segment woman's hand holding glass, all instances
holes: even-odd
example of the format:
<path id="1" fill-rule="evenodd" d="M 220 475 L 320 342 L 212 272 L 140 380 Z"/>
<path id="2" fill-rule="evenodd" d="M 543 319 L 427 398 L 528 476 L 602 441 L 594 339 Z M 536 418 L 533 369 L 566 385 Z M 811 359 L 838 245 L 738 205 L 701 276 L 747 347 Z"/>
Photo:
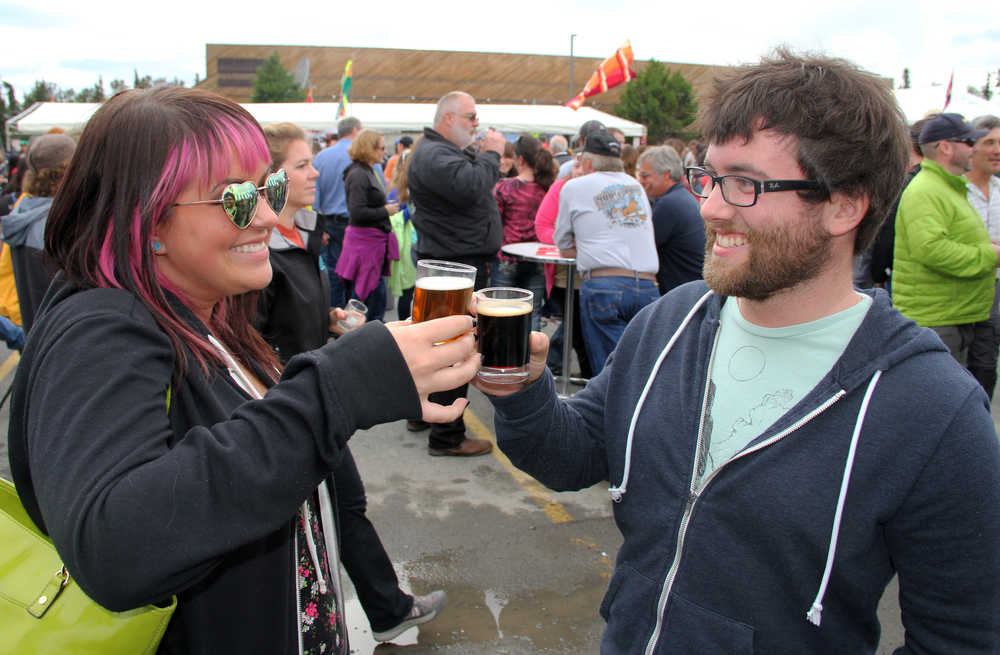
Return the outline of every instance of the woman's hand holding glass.
<path id="1" fill-rule="evenodd" d="M 430 393 L 455 389 L 472 380 L 478 371 L 480 359 L 473 333 L 473 318 L 467 315 L 455 315 L 418 323 L 394 322 L 386 325 L 397 344 L 409 369 L 420 398 L 423 420 L 430 422 L 448 422 L 456 419 L 461 415 L 468 403 L 467 398 L 460 398 L 448 407 L 427 400 Z"/>

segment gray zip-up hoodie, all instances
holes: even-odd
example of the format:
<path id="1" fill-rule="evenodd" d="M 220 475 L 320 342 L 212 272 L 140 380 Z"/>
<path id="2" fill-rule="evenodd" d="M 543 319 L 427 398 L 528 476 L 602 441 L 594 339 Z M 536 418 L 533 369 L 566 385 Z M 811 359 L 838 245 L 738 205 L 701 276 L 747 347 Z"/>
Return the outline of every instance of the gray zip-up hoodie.
<path id="1" fill-rule="evenodd" d="M 43 258 L 45 222 L 53 200 L 49 197 L 26 197 L 22 198 L 13 212 L 2 219 L 2 238 L 11 248 L 11 259 L 21 312 L 22 326 L 27 334 L 33 323 L 35 314 L 48 287 L 50 280 Z"/>
<path id="2" fill-rule="evenodd" d="M 892 575 L 898 573 L 906 643 L 897 653 L 996 653 L 1000 647 L 1000 449 L 983 390 L 949 355 L 935 335 L 896 313 L 884 292 L 875 292 L 872 307 L 838 362 L 806 397 L 725 465 L 718 468 L 697 491 L 693 481 L 710 369 L 722 301 L 701 280 L 681 286 L 643 310 L 631 323 L 603 372 L 570 400 L 558 401 L 550 374 L 517 395 L 493 399 L 499 445 L 515 464 L 555 490 L 578 489 L 610 479 L 615 519 L 624 539 L 601 611 L 608 624 L 601 642 L 601 654 L 873 654 L 879 642 L 877 604 Z"/>

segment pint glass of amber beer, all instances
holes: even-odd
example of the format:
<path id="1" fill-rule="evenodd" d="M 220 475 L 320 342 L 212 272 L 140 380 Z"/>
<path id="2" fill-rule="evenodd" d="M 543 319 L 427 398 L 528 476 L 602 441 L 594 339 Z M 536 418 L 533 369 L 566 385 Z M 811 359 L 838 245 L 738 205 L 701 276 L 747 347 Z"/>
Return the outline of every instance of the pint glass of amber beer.
<path id="1" fill-rule="evenodd" d="M 496 383 L 515 383 L 523 381 L 529 375 L 529 340 L 531 328 L 533 304 L 533 292 L 524 289 L 505 287 L 492 287 L 475 292 L 478 332 L 478 343 L 482 359 L 478 376 L 485 381 Z"/>
<path id="2" fill-rule="evenodd" d="M 475 267 L 459 263 L 437 260 L 418 260 L 412 310 L 412 322 L 420 322 L 452 315 L 471 314 L 472 293 L 477 271 Z"/>

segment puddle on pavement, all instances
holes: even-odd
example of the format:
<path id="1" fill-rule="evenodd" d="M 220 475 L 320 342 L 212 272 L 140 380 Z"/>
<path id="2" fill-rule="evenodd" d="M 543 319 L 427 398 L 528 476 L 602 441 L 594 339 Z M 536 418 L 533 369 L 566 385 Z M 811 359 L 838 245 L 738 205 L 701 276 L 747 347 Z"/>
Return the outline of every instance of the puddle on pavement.
<path id="1" fill-rule="evenodd" d="M 434 651 L 436 647 L 470 644 L 495 644 L 498 653 L 584 653 L 597 651 L 603 622 L 597 615 L 599 604 L 606 589 L 607 579 L 598 575 L 585 587 L 562 591 L 535 589 L 508 590 L 475 588 L 466 584 L 443 584 L 437 579 L 421 579 L 418 571 L 406 579 L 406 571 L 400 571 L 401 587 L 407 590 L 415 588 L 417 593 L 426 593 L 435 588 L 444 588 L 448 595 L 447 605 L 434 621 L 407 630 L 390 643 L 380 644 L 372 638 L 367 620 L 356 598 L 350 598 L 346 603 L 346 615 L 350 631 L 351 652 L 360 655 L 413 655 Z"/>

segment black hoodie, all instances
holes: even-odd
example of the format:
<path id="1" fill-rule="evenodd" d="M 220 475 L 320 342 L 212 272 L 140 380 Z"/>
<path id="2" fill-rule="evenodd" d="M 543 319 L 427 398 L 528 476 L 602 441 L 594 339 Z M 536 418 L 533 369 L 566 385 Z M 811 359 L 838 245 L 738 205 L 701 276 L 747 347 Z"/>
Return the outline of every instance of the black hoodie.
<path id="1" fill-rule="evenodd" d="M 392 337 L 380 323 L 367 324 L 331 344 L 292 358 L 280 379 L 263 400 L 251 400 L 220 365 L 205 375 L 192 357 L 180 383 L 171 386 L 175 357 L 170 341 L 138 298 L 122 290 L 63 287 L 47 295 L 15 376 L 9 431 L 11 470 L 29 515 L 50 535 L 75 581 L 90 597 L 113 611 L 127 610 L 177 595 L 179 603 L 158 653 L 293 653 L 297 649 L 292 536 L 296 509 L 338 463 L 348 437 L 358 429 L 421 414 L 416 389 Z M 176 313 L 201 335 L 208 330 L 178 302 Z"/>

